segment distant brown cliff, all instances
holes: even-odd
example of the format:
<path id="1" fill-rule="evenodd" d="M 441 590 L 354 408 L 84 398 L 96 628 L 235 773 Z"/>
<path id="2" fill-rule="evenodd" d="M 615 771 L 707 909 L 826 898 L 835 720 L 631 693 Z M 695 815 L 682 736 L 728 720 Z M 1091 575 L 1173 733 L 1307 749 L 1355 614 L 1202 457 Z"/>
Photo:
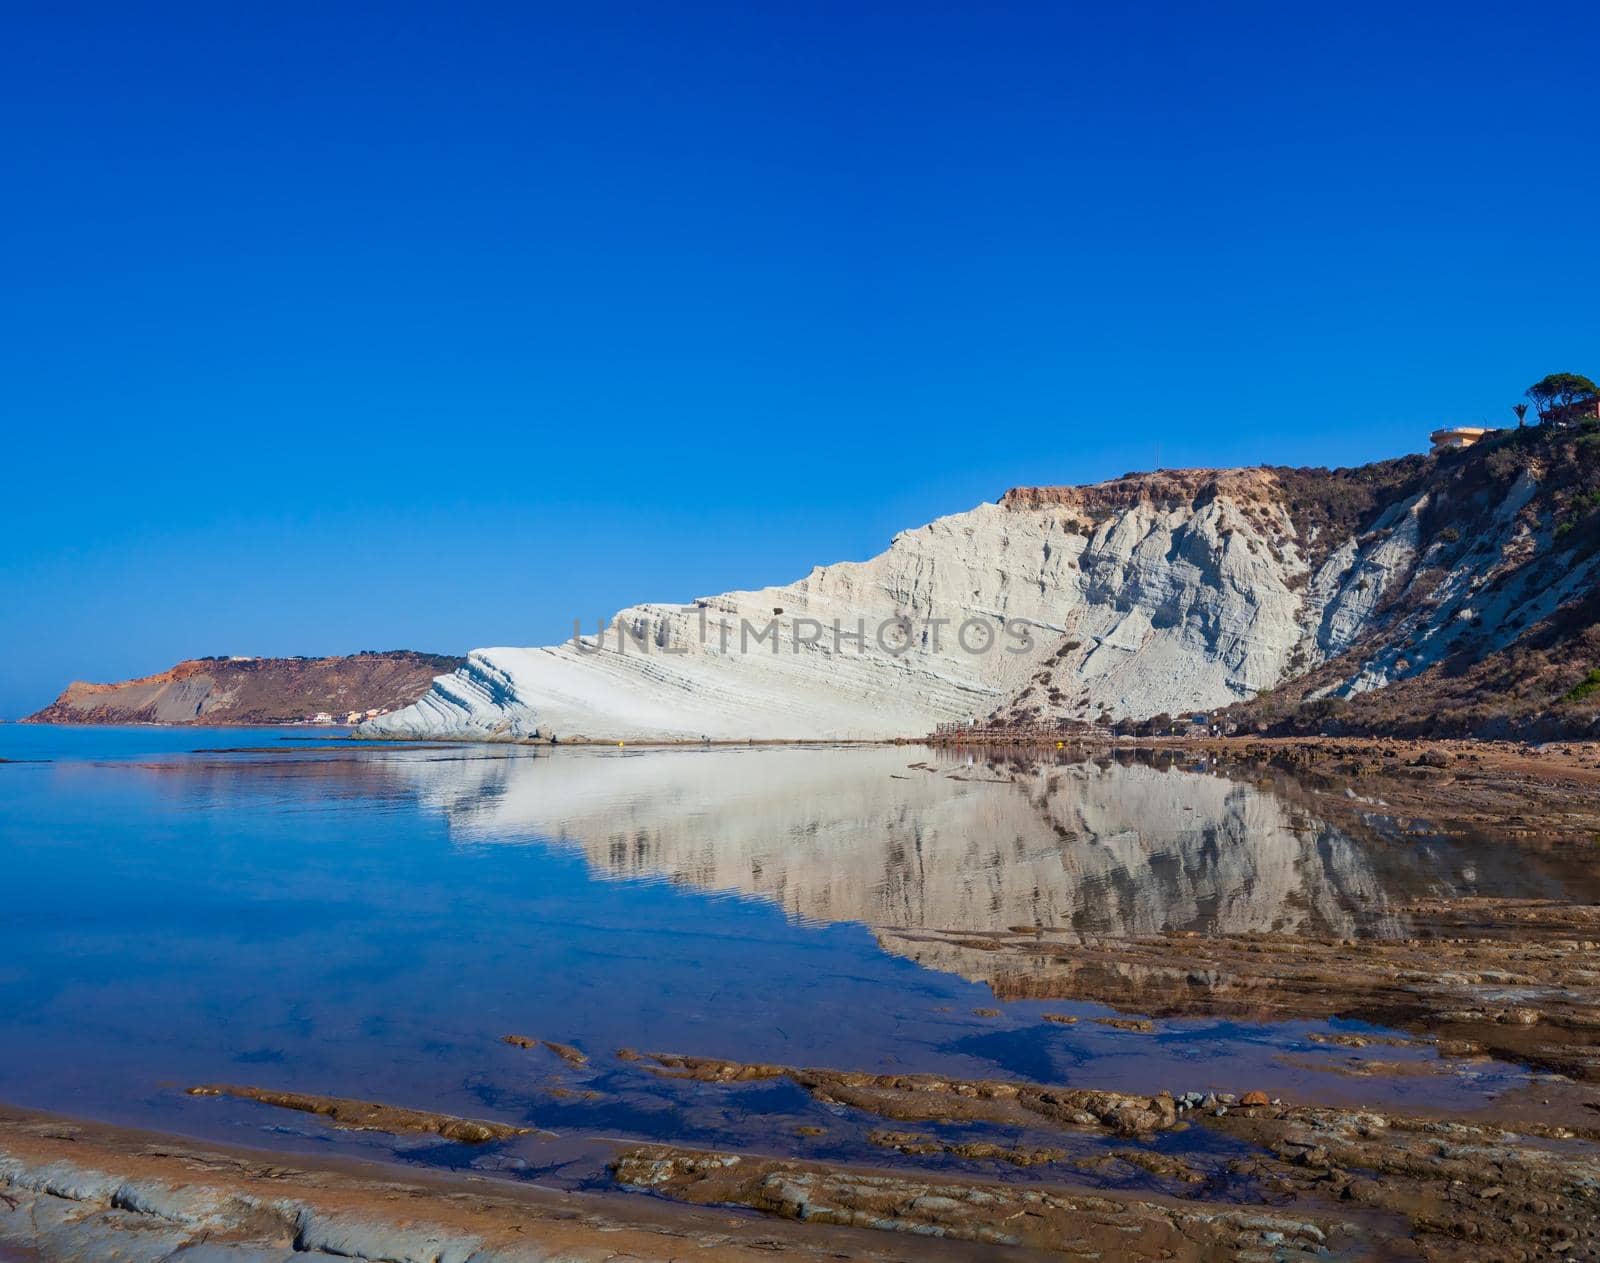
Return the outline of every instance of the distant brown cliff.
<path id="1" fill-rule="evenodd" d="M 427 691 L 434 677 L 460 668 L 463 658 L 406 651 L 390 651 L 321 658 L 208 658 L 183 661 L 166 671 L 133 680 L 107 684 L 72 682 L 56 701 L 22 722 L 42 723 L 123 724 L 129 723 L 246 725 L 291 723 L 324 714 L 341 723 L 352 711 L 390 710 L 411 704 Z"/>

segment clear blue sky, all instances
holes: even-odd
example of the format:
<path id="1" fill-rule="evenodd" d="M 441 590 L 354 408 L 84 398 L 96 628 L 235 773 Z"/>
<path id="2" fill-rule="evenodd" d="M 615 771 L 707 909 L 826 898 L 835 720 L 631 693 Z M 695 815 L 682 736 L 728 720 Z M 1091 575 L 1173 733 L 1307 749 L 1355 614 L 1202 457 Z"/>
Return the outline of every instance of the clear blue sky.
<path id="1" fill-rule="evenodd" d="M 1347 464 L 1418 449 L 1436 423 L 1504 422 L 1524 386 L 1548 370 L 1600 373 L 1598 5 L 895 4 L 44 5 L 8 7 L 1 49 L 0 308 L 0 716 L 42 705 L 70 678 L 115 679 L 209 652 L 270 654 L 538 643 L 635 599 L 670 600 L 793 577 L 815 563 L 871 555 L 896 531 L 1027 483 L 1092 480 L 1154 465 Z"/>

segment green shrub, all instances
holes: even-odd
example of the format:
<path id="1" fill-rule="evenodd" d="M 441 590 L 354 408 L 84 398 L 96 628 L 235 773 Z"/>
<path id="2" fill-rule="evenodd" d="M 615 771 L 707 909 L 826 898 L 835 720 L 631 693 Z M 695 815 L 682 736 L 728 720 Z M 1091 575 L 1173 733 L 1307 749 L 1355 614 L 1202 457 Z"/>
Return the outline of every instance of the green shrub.
<path id="1" fill-rule="evenodd" d="M 1584 679 L 1561 698 L 1565 702 L 1578 702 L 1586 699 L 1600 691 L 1600 668 L 1595 668 L 1590 670 Z"/>
<path id="2" fill-rule="evenodd" d="M 1507 481 L 1520 471 L 1524 463 L 1514 451 L 1502 447 L 1490 454 L 1484 462 L 1490 477 L 1496 481 Z"/>

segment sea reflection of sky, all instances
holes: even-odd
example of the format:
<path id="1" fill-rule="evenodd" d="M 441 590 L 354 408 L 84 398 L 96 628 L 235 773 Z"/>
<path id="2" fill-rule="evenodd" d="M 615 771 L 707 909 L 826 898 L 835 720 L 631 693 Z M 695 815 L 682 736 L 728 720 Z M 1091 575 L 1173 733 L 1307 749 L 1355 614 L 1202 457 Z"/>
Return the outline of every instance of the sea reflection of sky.
<path id="1" fill-rule="evenodd" d="M 870 924 L 955 928 L 1055 923 L 1114 933 L 1172 928 L 1400 933 L 1400 896 L 1494 886 L 1503 893 L 1558 894 L 1559 880 L 1530 861 L 1349 836 L 1266 791 L 1208 774 L 1095 764 L 971 769 L 912 748 L 600 751 L 290 749 L 290 754 L 185 754 L 179 750 L 244 745 L 238 732 L 74 730 L 0 728 L 0 757 L 52 759 L 1 766 L 0 858 L 7 897 L 0 942 L 0 1100 L 251 1143 L 382 1145 L 246 1104 L 184 1097 L 188 1083 L 225 1080 L 562 1125 L 563 1129 L 719 1141 L 749 1123 L 754 1094 L 732 1109 L 696 1086 L 648 1082 L 607 1060 L 621 1046 L 797 1064 L 1039 1078 L 1142 1090 L 1263 1083 L 1338 1095 L 1341 1082 L 1278 1063 L 1284 1049 L 1301 1047 L 1305 1024 L 1266 1029 L 1208 1020 L 1165 1024 L 1157 1037 L 1041 1023 L 1042 1011 L 1105 1012 L 1089 1005 L 996 1002 L 984 986 L 885 953 Z M 575 1043 L 591 1053 L 597 1102 L 546 1095 L 561 1067 L 498 1042 L 509 1031 Z M 1449 1094 L 1450 1080 L 1398 1082 L 1395 1093 Z"/>

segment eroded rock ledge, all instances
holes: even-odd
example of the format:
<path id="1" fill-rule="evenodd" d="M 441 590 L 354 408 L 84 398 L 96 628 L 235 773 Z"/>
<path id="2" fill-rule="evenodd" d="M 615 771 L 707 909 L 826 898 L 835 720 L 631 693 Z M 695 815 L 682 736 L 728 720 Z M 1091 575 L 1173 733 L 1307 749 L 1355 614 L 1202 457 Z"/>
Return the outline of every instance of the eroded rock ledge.
<path id="1" fill-rule="evenodd" d="M 532 1133 L 530 1128 L 360 1100 L 236 1085 L 201 1085 L 188 1089 L 188 1094 L 195 1096 L 226 1096 L 326 1117 L 335 1127 L 353 1130 L 373 1130 L 396 1134 L 435 1134 L 444 1139 L 470 1144 L 479 1144 Z"/>
<path id="2" fill-rule="evenodd" d="M 1089 1159 L 1138 1165 L 1154 1177 L 1168 1198 L 1136 1198 L 1085 1190 L 872 1175 L 833 1167 L 661 1146 L 641 1146 L 623 1153 L 613 1168 L 620 1182 L 701 1204 L 734 1203 L 779 1216 L 987 1241 L 1046 1245 L 1072 1256 L 1097 1249 L 1087 1226 L 1108 1229 L 1122 1244 L 1105 1258 L 1293 1258 L 1337 1248 L 1347 1257 L 1416 1258 L 1434 1263 L 1549 1258 L 1600 1260 L 1600 1129 L 1583 1117 L 1565 1126 L 1530 1120 L 1494 1122 L 1271 1102 L 1260 1092 L 1223 1098 L 1191 1092 L 1142 1098 L 1109 1092 L 920 1075 L 888 1076 L 661 1055 L 648 1056 L 661 1072 L 730 1087 L 783 1075 L 824 1099 L 888 1119 L 948 1124 L 978 1121 L 1063 1131 L 1096 1127 L 1134 1139 L 1138 1146 Z M 887 1149 L 948 1155 L 953 1159 L 1083 1167 L 1068 1152 L 1036 1147 L 1006 1151 L 913 1133 L 880 1131 L 872 1140 Z M 1188 1161 L 1159 1144 L 1163 1134 L 1193 1129 L 1223 1142 Z M 1572 1098 L 1572 1104 L 1591 1104 L 1592 1092 Z"/>
<path id="3" fill-rule="evenodd" d="M 620 1183 L 702 1205 L 738 1204 L 784 1218 L 1008 1246 L 1034 1246 L 1068 1259 L 1171 1260 L 1229 1259 L 1251 1261 L 1309 1259 L 1360 1250 L 1362 1233 L 1357 1224 L 1331 1216 L 1315 1217 L 1249 1207 L 1170 1203 L 1065 1189 L 989 1184 L 842 1169 L 809 1163 L 643 1145 L 622 1155 L 613 1168 Z"/>
<path id="4" fill-rule="evenodd" d="M 1038 1124 L 1106 1129 L 1122 1135 L 1147 1135 L 1176 1126 L 1180 1109 L 1169 1093 L 1148 1097 L 1112 1091 L 1064 1088 L 996 1080 L 956 1080 L 929 1074 L 880 1075 L 871 1073 L 742 1063 L 713 1058 L 654 1053 L 643 1055 L 655 1074 L 712 1083 L 732 1083 L 786 1077 L 825 1103 L 851 1106 L 880 1116 L 905 1121 L 967 1121 L 1022 1127 Z"/>
<path id="5" fill-rule="evenodd" d="M 50 1260 L 131 1263 L 324 1263 L 604 1263 L 609 1260 L 674 1260 L 683 1263 L 749 1263 L 776 1258 L 808 1263 L 844 1257 L 891 1263 L 926 1259 L 952 1263 L 967 1256 L 934 1240 L 908 1245 L 885 1234 L 767 1223 L 632 1198 L 609 1199 L 468 1179 L 416 1175 L 352 1163 L 334 1163 L 256 1154 L 0 1108 L 0 1243 Z"/>

